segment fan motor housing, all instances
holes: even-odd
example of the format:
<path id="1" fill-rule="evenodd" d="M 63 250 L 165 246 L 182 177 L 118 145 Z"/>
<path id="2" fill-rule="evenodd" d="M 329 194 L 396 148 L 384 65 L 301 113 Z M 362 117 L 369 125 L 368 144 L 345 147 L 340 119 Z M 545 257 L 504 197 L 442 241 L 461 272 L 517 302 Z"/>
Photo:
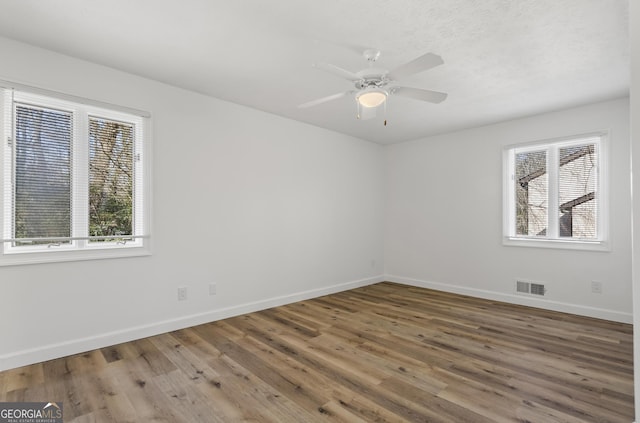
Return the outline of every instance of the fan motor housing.
<path id="1" fill-rule="evenodd" d="M 386 86 L 389 81 L 381 77 L 376 77 L 374 78 L 364 78 L 361 80 L 355 82 L 355 87 L 360 90 L 368 88 L 380 88 Z"/>

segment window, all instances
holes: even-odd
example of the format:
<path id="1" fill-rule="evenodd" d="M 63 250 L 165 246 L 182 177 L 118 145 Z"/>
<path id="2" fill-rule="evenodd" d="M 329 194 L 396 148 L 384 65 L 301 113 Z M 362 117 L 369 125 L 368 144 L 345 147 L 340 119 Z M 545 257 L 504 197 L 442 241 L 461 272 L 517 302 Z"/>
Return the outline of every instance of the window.
<path id="1" fill-rule="evenodd" d="M 510 147 L 505 150 L 505 193 L 504 197 L 505 207 L 504 232 L 505 244 L 564 248 L 607 249 L 605 178 L 603 162 L 605 137 L 602 133 L 555 141 Z"/>
<path id="2" fill-rule="evenodd" d="M 1 185 L 2 191 L 2 252 L 0 264 L 8 264 L 115 257 L 148 254 L 148 180 L 145 163 L 145 142 L 147 119 L 143 112 L 135 113 L 122 109 L 22 91 L 0 88 L 3 101 L 1 123 L 3 135 Z"/>

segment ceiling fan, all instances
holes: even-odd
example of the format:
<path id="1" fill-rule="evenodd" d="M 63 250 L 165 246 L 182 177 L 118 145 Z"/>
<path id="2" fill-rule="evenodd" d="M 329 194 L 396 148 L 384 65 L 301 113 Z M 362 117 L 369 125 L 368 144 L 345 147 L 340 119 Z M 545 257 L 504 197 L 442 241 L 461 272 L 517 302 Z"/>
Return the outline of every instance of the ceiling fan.
<path id="1" fill-rule="evenodd" d="M 362 119 L 369 119 L 376 116 L 376 108 L 385 103 L 390 94 L 438 104 L 447 98 L 447 94 L 440 92 L 416 88 L 400 86 L 396 81 L 404 77 L 436 67 L 444 63 L 441 57 L 432 53 L 425 54 L 390 71 L 372 67 L 380 55 L 380 51 L 375 49 L 367 49 L 362 53 L 369 63 L 369 68 L 354 73 L 334 65 L 325 63 L 318 63 L 313 66 L 348 80 L 354 83 L 355 89 L 331 95 L 307 102 L 299 105 L 298 108 L 308 108 L 347 96 L 354 95 L 357 107 L 357 118 Z"/>

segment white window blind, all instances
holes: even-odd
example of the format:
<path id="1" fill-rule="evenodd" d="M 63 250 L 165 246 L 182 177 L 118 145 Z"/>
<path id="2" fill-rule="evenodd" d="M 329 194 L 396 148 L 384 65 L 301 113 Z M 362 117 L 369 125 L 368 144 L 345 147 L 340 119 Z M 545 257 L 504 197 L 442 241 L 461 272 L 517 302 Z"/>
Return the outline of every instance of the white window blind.
<path id="1" fill-rule="evenodd" d="M 598 144 L 594 143 L 559 148 L 559 172 L 558 176 L 559 216 L 559 236 L 563 237 L 583 239 L 597 239 L 598 235 L 597 213 L 598 209 L 598 152 Z"/>
<path id="2" fill-rule="evenodd" d="M 13 141 L 14 159 L 14 175 L 13 210 L 7 210 L 5 214 L 11 213 L 13 220 L 11 238 L 15 239 L 15 246 L 48 243 L 47 237 L 64 238 L 71 238 L 71 185 L 72 165 L 71 161 L 73 126 L 73 113 L 18 103 L 14 103 L 15 125 Z M 36 239 L 33 241 L 20 241 L 23 239 Z"/>

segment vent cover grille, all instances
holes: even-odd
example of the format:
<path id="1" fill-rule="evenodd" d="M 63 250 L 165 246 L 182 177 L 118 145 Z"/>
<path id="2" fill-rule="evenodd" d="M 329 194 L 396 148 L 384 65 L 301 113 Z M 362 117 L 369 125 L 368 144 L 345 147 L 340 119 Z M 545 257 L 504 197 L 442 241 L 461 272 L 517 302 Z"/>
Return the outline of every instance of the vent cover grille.
<path id="1" fill-rule="evenodd" d="M 530 286 L 530 293 L 536 295 L 545 295 L 546 290 L 544 285 L 542 284 L 532 283 Z"/>
<path id="2" fill-rule="evenodd" d="M 535 295 L 544 296 L 546 292 L 545 284 L 534 283 L 522 281 L 516 281 L 516 293 L 522 293 Z"/>
<path id="3" fill-rule="evenodd" d="M 517 281 L 516 291 L 520 293 L 530 293 L 530 283 L 521 281 Z"/>

